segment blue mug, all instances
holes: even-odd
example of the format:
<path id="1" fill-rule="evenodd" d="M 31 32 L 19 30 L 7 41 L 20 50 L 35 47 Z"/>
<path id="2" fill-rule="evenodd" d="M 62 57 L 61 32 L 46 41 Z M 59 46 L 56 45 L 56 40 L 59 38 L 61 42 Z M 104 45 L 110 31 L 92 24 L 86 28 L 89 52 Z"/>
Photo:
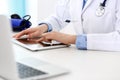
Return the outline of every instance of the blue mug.
<path id="1" fill-rule="evenodd" d="M 32 24 L 29 20 L 31 17 L 30 15 L 27 15 L 22 18 L 24 19 L 11 19 L 11 23 L 13 31 L 18 31 L 16 32 L 24 30 L 30 27 Z M 29 19 L 26 18 L 27 16 L 28 18 Z"/>

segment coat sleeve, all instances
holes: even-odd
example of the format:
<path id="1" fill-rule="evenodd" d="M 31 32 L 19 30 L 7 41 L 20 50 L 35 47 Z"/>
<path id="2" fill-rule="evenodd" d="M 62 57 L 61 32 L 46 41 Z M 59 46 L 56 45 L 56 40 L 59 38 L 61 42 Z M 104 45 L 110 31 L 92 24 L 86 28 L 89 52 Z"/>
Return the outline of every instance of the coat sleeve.
<path id="1" fill-rule="evenodd" d="M 110 33 L 104 34 L 87 34 L 87 49 L 94 50 L 103 50 L 107 51 L 105 50 L 110 51 L 120 51 L 120 8 L 118 4 L 116 11 L 116 18 L 117 16 L 116 20 L 117 18 L 115 25 L 115 31 Z M 120 4 L 120 1 L 118 0 L 119 2 Z"/>
<path id="2" fill-rule="evenodd" d="M 69 0 L 59 0 L 57 4 L 56 5 L 56 9 L 54 14 L 50 16 L 46 19 L 39 23 L 46 23 L 51 25 L 52 26 L 52 30 L 57 30 L 58 31 L 65 27 L 65 25 L 66 27 L 68 23 L 65 22 L 66 19 L 70 18 L 69 11 Z"/>

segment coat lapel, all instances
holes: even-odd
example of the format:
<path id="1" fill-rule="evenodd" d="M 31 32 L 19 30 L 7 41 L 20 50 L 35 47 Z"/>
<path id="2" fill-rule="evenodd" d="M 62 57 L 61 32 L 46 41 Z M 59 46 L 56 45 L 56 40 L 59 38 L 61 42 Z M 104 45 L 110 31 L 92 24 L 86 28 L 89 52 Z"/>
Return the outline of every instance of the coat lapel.
<path id="1" fill-rule="evenodd" d="M 85 5 L 82 11 L 82 15 L 85 11 L 90 5 L 94 0 L 88 0 Z M 82 4 L 83 2 L 83 0 L 82 0 Z"/>
<path id="2" fill-rule="evenodd" d="M 81 18 L 83 14 L 90 5 L 91 4 L 93 0 L 88 0 L 84 8 L 85 9 L 82 9 L 83 1 L 84 0 L 70 0 L 70 10 L 71 20 L 75 21 L 73 24 L 74 28 L 75 26 L 75 32 L 76 30 L 77 34 L 81 34 L 84 33 L 83 29 L 82 22 Z"/>
<path id="3" fill-rule="evenodd" d="M 70 11 L 72 14 L 70 15 L 76 15 L 77 20 L 79 18 L 81 18 L 79 16 L 83 14 L 91 4 L 94 0 L 88 0 L 86 3 L 86 4 L 82 10 L 83 0 L 71 0 L 70 3 L 70 7 L 71 5 Z M 74 17 L 75 19 L 75 16 Z"/>

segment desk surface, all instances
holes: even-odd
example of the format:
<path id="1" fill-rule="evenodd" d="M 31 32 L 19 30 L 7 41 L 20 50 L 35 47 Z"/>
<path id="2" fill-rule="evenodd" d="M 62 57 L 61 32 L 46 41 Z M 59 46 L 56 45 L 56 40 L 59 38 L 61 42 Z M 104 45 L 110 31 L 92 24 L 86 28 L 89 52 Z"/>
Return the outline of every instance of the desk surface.
<path id="1" fill-rule="evenodd" d="M 19 46 L 14 44 L 14 48 L 16 56 L 16 58 L 22 58 L 30 56 L 46 61 L 50 63 L 64 67 L 70 70 L 70 73 L 65 75 L 60 76 L 48 79 L 46 80 L 120 80 L 120 52 L 112 52 L 94 51 L 86 51 L 78 50 L 73 46 L 66 48 L 57 49 L 42 51 L 33 52 L 23 48 Z"/>

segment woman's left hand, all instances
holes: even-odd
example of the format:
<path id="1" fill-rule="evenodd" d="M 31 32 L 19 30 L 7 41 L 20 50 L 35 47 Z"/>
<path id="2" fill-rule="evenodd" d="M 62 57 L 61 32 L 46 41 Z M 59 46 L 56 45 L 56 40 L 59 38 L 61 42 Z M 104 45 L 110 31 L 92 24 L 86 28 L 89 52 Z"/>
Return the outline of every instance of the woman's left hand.
<path id="1" fill-rule="evenodd" d="M 65 34 L 60 32 L 52 31 L 53 32 L 44 33 L 41 35 L 42 37 L 36 41 L 38 42 L 42 42 L 43 41 L 47 42 L 51 42 L 51 40 L 53 40 L 66 44 L 75 44 L 76 39 L 76 35 Z"/>

